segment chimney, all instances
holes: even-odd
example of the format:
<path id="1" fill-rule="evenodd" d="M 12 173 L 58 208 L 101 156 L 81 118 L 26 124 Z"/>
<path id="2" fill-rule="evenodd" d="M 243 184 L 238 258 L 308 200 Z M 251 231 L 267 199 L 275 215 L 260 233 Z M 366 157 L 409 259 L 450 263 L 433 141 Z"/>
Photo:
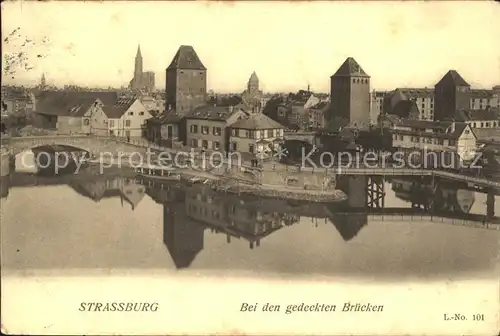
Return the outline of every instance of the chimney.
<path id="1" fill-rule="evenodd" d="M 232 113 L 233 111 L 233 107 L 231 104 L 228 108 L 229 112 Z"/>

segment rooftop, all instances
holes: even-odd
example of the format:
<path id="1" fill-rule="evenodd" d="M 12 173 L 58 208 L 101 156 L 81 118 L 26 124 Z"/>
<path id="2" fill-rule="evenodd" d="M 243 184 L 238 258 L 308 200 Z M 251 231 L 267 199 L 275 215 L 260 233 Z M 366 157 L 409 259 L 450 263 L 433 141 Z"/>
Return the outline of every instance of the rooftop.
<path id="1" fill-rule="evenodd" d="M 432 88 L 397 88 L 396 90 L 401 92 L 402 94 L 408 98 L 421 98 L 419 97 L 425 98 L 430 97 L 434 97 L 434 89 Z"/>
<path id="2" fill-rule="evenodd" d="M 449 70 L 443 77 L 436 85 L 436 86 L 443 85 L 447 86 L 451 85 L 456 86 L 462 86 L 470 87 L 470 86 L 461 76 L 456 70 Z"/>
<path id="3" fill-rule="evenodd" d="M 400 129 L 395 129 L 394 132 L 399 134 L 403 134 L 419 136 L 429 136 L 434 138 L 453 139 L 457 139 L 461 136 L 465 129 L 468 125 L 463 122 L 454 122 L 450 121 L 446 122 L 440 122 L 417 120 L 401 119 L 397 125 L 397 126 L 401 127 L 410 128 L 410 130 Z"/>
<path id="4" fill-rule="evenodd" d="M 191 119 L 199 119 L 219 121 L 225 121 L 232 115 L 237 111 L 241 109 L 229 106 L 206 105 L 202 105 L 197 107 L 191 112 L 186 115 L 186 118 Z"/>
<path id="5" fill-rule="evenodd" d="M 201 61 L 192 46 L 185 45 L 181 45 L 167 69 L 177 69 L 206 70 L 206 68 Z"/>
<path id="6" fill-rule="evenodd" d="M 349 77 L 353 76 L 362 77 L 369 77 L 366 73 L 360 66 L 353 57 L 348 57 L 333 76 L 338 77 Z"/>
<path id="7" fill-rule="evenodd" d="M 103 104 L 114 104 L 118 97 L 117 93 L 113 92 L 76 92 L 54 91 L 43 91 L 36 98 L 35 108 L 37 113 L 49 115 L 62 116 L 82 117 L 94 102 L 98 100 Z"/>
<path id="8" fill-rule="evenodd" d="M 252 114 L 246 118 L 241 119 L 230 125 L 231 128 L 235 128 L 253 130 L 276 129 L 284 129 L 285 127 L 276 121 L 272 119 L 264 114 L 260 113 Z"/>
<path id="9" fill-rule="evenodd" d="M 112 119 L 116 119 L 121 118 L 132 105 L 139 98 L 133 97 L 122 97 L 117 100 L 113 105 L 103 105 L 102 108 L 107 117 Z"/>
<path id="10" fill-rule="evenodd" d="M 476 110 L 463 110 L 457 111 L 454 117 L 454 120 L 462 122 L 473 121 L 488 121 L 492 120 L 496 121 L 500 121 L 500 109 L 496 108 L 488 108 L 490 109 Z"/>
<path id="11" fill-rule="evenodd" d="M 472 89 L 471 92 L 471 98 L 491 98 L 493 95 L 493 90 L 483 89 Z"/>

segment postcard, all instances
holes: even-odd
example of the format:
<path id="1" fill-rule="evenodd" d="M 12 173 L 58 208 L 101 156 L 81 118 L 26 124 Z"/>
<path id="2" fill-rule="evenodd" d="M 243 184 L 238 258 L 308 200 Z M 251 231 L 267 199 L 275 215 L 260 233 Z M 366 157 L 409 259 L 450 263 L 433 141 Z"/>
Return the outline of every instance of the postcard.
<path id="1" fill-rule="evenodd" d="M 2 3 L 1 174 L 0 222 L 1 228 L 1 329 L 3 334 L 70 335 L 498 335 L 500 320 L 499 260 L 500 234 L 500 6 L 495 2 L 387 2 L 377 1 L 287 2 L 7 1 Z"/>

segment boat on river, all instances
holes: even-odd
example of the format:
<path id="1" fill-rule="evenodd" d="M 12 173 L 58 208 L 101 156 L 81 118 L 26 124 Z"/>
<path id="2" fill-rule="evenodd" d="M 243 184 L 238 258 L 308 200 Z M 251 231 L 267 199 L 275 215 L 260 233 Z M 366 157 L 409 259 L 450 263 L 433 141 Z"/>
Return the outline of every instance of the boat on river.
<path id="1" fill-rule="evenodd" d="M 163 167 L 159 167 L 145 168 L 141 167 L 135 169 L 139 176 L 139 177 L 156 180 L 161 181 L 181 181 L 181 176 L 175 168 Z"/>

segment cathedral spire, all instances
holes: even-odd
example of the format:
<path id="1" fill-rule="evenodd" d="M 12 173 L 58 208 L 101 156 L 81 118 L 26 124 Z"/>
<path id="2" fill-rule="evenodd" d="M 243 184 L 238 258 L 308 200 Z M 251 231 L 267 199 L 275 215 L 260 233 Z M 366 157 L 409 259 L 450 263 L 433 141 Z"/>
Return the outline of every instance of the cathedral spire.
<path id="1" fill-rule="evenodd" d="M 41 87 L 45 87 L 46 86 L 46 82 L 45 73 L 42 73 L 41 81 L 40 83 Z"/>
<path id="2" fill-rule="evenodd" d="M 140 44 L 138 44 L 137 52 L 136 54 L 136 58 L 142 58 L 141 50 L 140 48 Z"/>
<path id="3" fill-rule="evenodd" d="M 136 87 L 140 87 L 142 86 L 143 66 L 143 61 L 141 52 L 140 47 L 140 45 L 138 45 L 137 53 L 135 58 L 134 77 L 133 82 L 134 80 L 135 86 Z"/>

